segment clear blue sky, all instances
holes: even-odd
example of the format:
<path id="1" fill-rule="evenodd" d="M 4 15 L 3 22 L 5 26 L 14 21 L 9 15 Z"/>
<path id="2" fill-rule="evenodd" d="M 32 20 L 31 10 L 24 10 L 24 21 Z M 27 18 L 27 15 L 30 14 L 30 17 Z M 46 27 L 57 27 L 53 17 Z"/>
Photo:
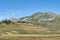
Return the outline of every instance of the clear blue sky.
<path id="1" fill-rule="evenodd" d="M 59 15 L 60 11 L 60 0 L 0 0 L 0 19 L 9 18 L 15 17 L 18 18 L 25 16 L 30 15 L 38 11 L 45 12 L 51 12 L 58 13 Z"/>

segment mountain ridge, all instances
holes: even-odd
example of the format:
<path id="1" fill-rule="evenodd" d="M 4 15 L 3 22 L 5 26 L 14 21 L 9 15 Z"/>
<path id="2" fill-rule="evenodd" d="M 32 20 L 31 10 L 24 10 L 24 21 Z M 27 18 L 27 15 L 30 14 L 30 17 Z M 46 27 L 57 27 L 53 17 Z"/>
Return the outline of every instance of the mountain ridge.
<path id="1" fill-rule="evenodd" d="M 55 18 L 58 14 L 54 14 L 53 12 L 39 12 L 35 13 L 32 15 L 24 18 L 24 17 L 20 19 L 29 21 L 33 20 L 33 21 L 37 20 L 37 22 L 41 21 L 50 21 L 50 20 Z M 40 21 L 38 21 L 38 20 L 39 20 Z"/>

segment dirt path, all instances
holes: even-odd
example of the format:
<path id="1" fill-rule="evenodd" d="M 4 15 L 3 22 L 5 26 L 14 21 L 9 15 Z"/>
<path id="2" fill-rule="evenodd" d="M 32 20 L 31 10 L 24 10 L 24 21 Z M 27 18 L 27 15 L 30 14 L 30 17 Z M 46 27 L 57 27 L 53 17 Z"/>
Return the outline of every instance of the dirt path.
<path id="1" fill-rule="evenodd" d="M 31 35 L 25 34 L 15 34 L 11 35 L 2 35 L 0 36 L 0 40 L 60 40 L 60 35 L 59 34 L 57 35 L 39 35 L 29 34 Z"/>
<path id="2" fill-rule="evenodd" d="M 0 36 L 46 36 L 44 37 L 49 36 L 55 36 L 53 37 L 58 36 L 60 37 L 60 34 L 55 34 L 51 35 L 53 34 L 49 35 L 45 35 L 33 34 L 14 34 L 8 35 L 4 34 Z"/>

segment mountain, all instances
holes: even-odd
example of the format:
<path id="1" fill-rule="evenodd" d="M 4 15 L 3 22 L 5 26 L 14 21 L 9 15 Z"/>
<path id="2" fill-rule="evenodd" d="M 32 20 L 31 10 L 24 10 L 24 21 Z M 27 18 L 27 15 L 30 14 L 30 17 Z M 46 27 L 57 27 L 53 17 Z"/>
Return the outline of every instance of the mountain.
<path id="1" fill-rule="evenodd" d="M 24 21 L 35 22 L 44 22 L 42 21 L 46 22 L 44 21 L 50 21 L 54 20 L 57 16 L 57 14 L 55 14 L 52 12 L 38 12 L 30 16 L 27 16 L 20 19 Z"/>
<path id="2" fill-rule="evenodd" d="M 0 32 L 1 30 L 0 34 L 60 34 L 60 15 L 56 14 L 52 12 L 37 12 L 33 14 L 33 15 L 20 18 L 16 19 L 17 18 L 12 18 L 8 20 L 6 19 L 7 20 L 2 20 L 0 24 Z"/>
<path id="3" fill-rule="evenodd" d="M 52 29 L 57 30 L 59 30 L 60 28 L 60 15 L 57 14 L 52 12 L 37 12 L 33 14 L 33 15 L 20 18 L 20 20 L 32 23 L 38 25 L 45 27 L 52 30 Z"/>

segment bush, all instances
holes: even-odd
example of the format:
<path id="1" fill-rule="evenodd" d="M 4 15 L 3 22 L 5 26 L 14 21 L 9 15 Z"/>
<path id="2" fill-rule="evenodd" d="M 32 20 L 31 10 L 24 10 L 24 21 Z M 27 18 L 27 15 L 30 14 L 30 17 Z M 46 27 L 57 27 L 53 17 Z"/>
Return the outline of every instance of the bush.
<path id="1" fill-rule="evenodd" d="M 28 23 L 30 22 L 24 21 L 18 21 L 18 23 Z"/>
<path id="2" fill-rule="evenodd" d="M 8 24 L 13 23 L 11 21 L 6 19 L 7 20 L 2 20 L 2 23 L 4 23 Z"/>

